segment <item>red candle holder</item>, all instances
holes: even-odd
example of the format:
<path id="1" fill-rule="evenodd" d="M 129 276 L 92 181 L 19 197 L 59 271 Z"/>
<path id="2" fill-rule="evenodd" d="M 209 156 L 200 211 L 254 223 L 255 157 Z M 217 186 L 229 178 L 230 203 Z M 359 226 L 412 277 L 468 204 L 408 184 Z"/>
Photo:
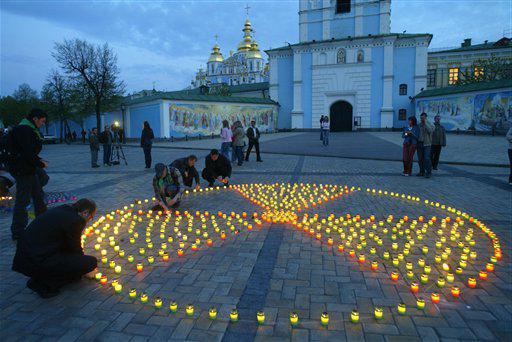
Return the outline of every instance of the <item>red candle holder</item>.
<path id="1" fill-rule="evenodd" d="M 432 293 L 431 295 L 431 299 L 434 304 L 438 304 L 440 300 L 440 295 L 437 293 Z"/>

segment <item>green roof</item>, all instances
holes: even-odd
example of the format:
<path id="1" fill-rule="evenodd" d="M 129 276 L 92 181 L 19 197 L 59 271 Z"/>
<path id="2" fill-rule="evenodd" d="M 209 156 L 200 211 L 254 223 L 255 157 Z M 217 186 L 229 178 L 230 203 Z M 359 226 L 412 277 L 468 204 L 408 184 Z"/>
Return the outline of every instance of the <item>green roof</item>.
<path id="1" fill-rule="evenodd" d="M 260 82 L 258 83 L 253 83 L 229 86 L 229 89 L 230 93 L 248 92 L 253 91 L 268 90 L 269 88 L 269 83 L 267 82 Z"/>
<path id="2" fill-rule="evenodd" d="M 268 52 L 281 51 L 285 51 L 290 49 L 293 47 L 306 46 L 323 43 L 332 42 L 350 41 L 355 40 L 359 40 L 371 38 L 381 38 L 390 37 L 405 38 L 428 37 L 432 40 L 432 34 L 425 33 L 413 34 L 392 33 L 388 34 L 376 35 L 367 36 L 349 37 L 338 39 L 333 39 L 314 41 L 302 42 L 304 43 L 291 44 L 287 46 L 280 47 L 272 49 L 266 50 L 265 51 L 268 55 Z"/>
<path id="3" fill-rule="evenodd" d="M 440 88 L 433 89 L 422 91 L 413 98 L 421 98 L 442 96 L 460 93 L 474 92 L 481 91 L 496 89 L 508 88 L 512 88 L 512 79 L 505 79 L 488 82 L 483 82 Z"/>
<path id="4" fill-rule="evenodd" d="M 433 52 L 429 52 L 429 54 L 451 53 L 460 52 L 472 51 L 485 50 L 491 50 L 507 48 L 509 49 L 512 48 L 512 40 L 508 40 L 501 39 L 500 41 L 494 42 L 489 42 L 485 43 L 466 46 L 462 46 L 458 48 L 443 50 Z"/>
<path id="5" fill-rule="evenodd" d="M 195 89 L 190 91 L 186 90 L 171 92 L 158 92 L 152 95 L 133 99 L 125 98 L 123 102 L 126 105 L 133 105 L 158 100 L 176 100 L 189 101 L 212 102 L 225 102 L 236 103 L 259 104 L 266 104 L 277 105 L 276 101 L 266 98 L 259 98 L 243 97 L 229 96 L 207 95 L 201 95 L 195 92 Z"/>

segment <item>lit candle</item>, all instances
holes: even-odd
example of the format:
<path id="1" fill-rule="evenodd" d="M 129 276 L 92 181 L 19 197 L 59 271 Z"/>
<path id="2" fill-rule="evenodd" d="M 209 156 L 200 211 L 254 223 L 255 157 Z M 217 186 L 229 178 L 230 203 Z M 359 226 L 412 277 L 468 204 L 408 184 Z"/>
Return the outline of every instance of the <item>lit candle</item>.
<path id="1" fill-rule="evenodd" d="M 431 295 L 431 299 L 434 304 L 438 304 L 440 299 L 440 295 L 437 293 L 432 293 Z"/>
<path id="2" fill-rule="evenodd" d="M 429 276 L 427 274 L 423 274 L 420 276 L 420 280 L 422 284 L 424 284 L 428 283 Z"/>
<path id="3" fill-rule="evenodd" d="M 215 307 L 211 307 L 209 310 L 209 317 L 211 320 L 215 320 L 217 316 L 217 311 Z"/>
<path id="4" fill-rule="evenodd" d="M 169 257 L 168 253 L 164 253 L 162 257 L 164 262 L 168 262 L 169 261 Z"/>
<path id="5" fill-rule="evenodd" d="M 236 309 L 232 309 L 230 313 L 230 321 L 233 322 L 237 322 L 238 320 L 238 311 Z"/>
<path id="6" fill-rule="evenodd" d="M 453 297 L 455 298 L 459 298 L 460 294 L 460 289 L 458 287 L 454 286 L 453 288 L 452 286 L 451 292 Z"/>
<path id="7" fill-rule="evenodd" d="M 494 270 L 494 264 L 492 263 L 487 263 L 486 266 L 486 271 L 489 272 L 493 272 Z"/>
<path id="8" fill-rule="evenodd" d="M 398 272 L 393 271 L 391 274 L 391 280 L 396 282 L 397 281 L 398 281 L 399 276 Z"/>
<path id="9" fill-rule="evenodd" d="M 172 313 L 173 313 L 177 312 L 178 308 L 178 305 L 176 301 L 172 300 L 171 300 L 169 308 L 171 312 Z"/>
<path id="10" fill-rule="evenodd" d="M 425 307 L 425 302 L 422 298 L 418 298 L 417 301 L 417 307 L 419 310 L 423 310 Z"/>
<path id="11" fill-rule="evenodd" d="M 114 270 L 116 274 L 120 274 L 122 269 L 123 268 L 119 265 L 116 265 L 114 269 Z"/>
<path id="12" fill-rule="evenodd" d="M 371 269 L 375 271 L 376 270 L 378 269 L 378 262 L 376 261 L 372 261 L 371 265 Z"/>
<path id="13" fill-rule="evenodd" d="M 476 279 L 472 277 L 468 278 L 468 286 L 473 289 L 474 288 L 476 287 Z"/>
<path id="14" fill-rule="evenodd" d="M 406 305 L 403 303 L 399 303 L 397 309 L 398 313 L 401 315 L 405 314 L 406 312 Z"/>
<path id="15" fill-rule="evenodd" d="M 451 273 L 447 273 L 446 278 L 447 281 L 451 283 L 452 282 L 454 281 L 454 275 Z"/>
<path id="16" fill-rule="evenodd" d="M 154 301 L 154 304 L 155 308 L 160 309 L 162 306 L 162 299 L 160 297 L 156 297 Z"/>
<path id="17" fill-rule="evenodd" d="M 138 263 L 136 267 L 137 271 L 138 273 L 139 271 L 139 273 L 143 271 L 143 265 L 142 263 Z"/>
<path id="18" fill-rule="evenodd" d="M 114 290 L 116 293 L 120 293 L 122 290 L 122 285 L 118 283 L 116 285 L 115 283 Z"/>
<path id="19" fill-rule="evenodd" d="M 213 243 L 211 239 L 208 238 L 206 241 L 206 243 L 208 247 L 212 247 Z"/>
<path id="20" fill-rule="evenodd" d="M 154 261 L 154 256 L 148 256 L 148 260 L 147 258 L 149 264 L 152 264 Z"/>
<path id="21" fill-rule="evenodd" d="M 291 313 L 290 314 L 290 321 L 291 325 L 295 326 L 295 324 L 296 326 L 299 320 L 298 314 L 294 312 L 293 312 Z"/>
<path id="22" fill-rule="evenodd" d="M 131 289 L 129 293 L 129 297 L 133 299 L 134 298 L 137 296 L 137 292 L 135 288 L 134 288 L 132 289 Z"/>
<path id="23" fill-rule="evenodd" d="M 359 322 L 359 313 L 356 309 L 352 310 L 350 318 L 351 318 L 351 322 L 355 323 Z"/>
<path id="24" fill-rule="evenodd" d="M 323 326 L 327 326 L 329 322 L 329 316 L 327 312 L 323 312 L 321 316 L 321 323 Z"/>
<path id="25" fill-rule="evenodd" d="M 257 314 L 257 321 L 259 324 L 263 324 L 265 320 L 265 315 L 263 311 L 258 311 Z"/>
<path id="26" fill-rule="evenodd" d="M 95 275 L 95 279 L 98 281 L 100 281 L 102 277 L 102 273 L 101 272 L 97 272 Z"/>
<path id="27" fill-rule="evenodd" d="M 140 301 L 143 303 L 146 303 L 148 301 L 148 297 L 146 293 L 142 293 L 140 297 Z"/>
<path id="28" fill-rule="evenodd" d="M 177 253 L 178 257 L 182 257 L 184 253 L 182 249 L 181 248 L 177 250 Z"/>
<path id="29" fill-rule="evenodd" d="M 365 256 L 366 255 L 363 254 L 359 255 L 358 260 L 358 261 L 361 265 L 362 264 L 364 263 L 366 259 L 365 260 Z"/>
<path id="30" fill-rule="evenodd" d="M 445 286 L 445 282 L 446 282 L 444 278 L 445 277 L 439 277 L 437 281 L 437 285 L 439 288 L 443 288 Z"/>
<path id="31" fill-rule="evenodd" d="M 376 307 L 374 310 L 374 315 L 375 319 L 379 320 L 382 319 L 383 315 L 383 309 L 379 307 Z"/>
<path id="32" fill-rule="evenodd" d="M 189 304 L 186 308 L 186 314 L 189 316 L 193 316 L 194 314 L 194 308 L 192 304 Z"/>
<path id="33" fill-rule="evenodd" d="M 100 279 L 100 283 L 103 285 L 106 285 L 107 284 L 107 280 L 108 280 L 106 275 L 102 275 Z"/>
<path id="34" fill-rule="evenodd" d="M 134 260 L 134 259 L 133 255 L 129 255 L 127 258 L 128 262 L 132 263 Z"/>
<path id="35" fill-rule="evenodd" d="M 418 293 L 419 288 L 418 283 L 414 282 L 412 284 L 411 282 L 410 288 L 412 293 L 414 294 Z"/>
<path id="36" fill-rule="evenodd" d="M 482 270 L 483 271 L 479 271 L 479 278 L 482 280 L 487 280 L 488 277 L 488 273 L 487 272 Z"/>

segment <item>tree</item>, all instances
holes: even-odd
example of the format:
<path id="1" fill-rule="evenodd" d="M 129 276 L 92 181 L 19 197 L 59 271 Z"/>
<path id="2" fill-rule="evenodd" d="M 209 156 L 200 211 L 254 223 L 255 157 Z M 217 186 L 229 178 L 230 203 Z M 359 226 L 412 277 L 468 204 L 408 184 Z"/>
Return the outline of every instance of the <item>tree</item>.
<path id="1" fill-rule="evenodd" d="M 41 96 L 43 105 L 48 113 L 50 120 L 58 120 L 60 127 L 60 141 L 63 142 L 63 136 L 65 131 L 69 131 L 69 125 L 67 119 L 71 117 L 72 103 L 72 97 L 73 91 L 71 81 L 54 69 L 50 73 L 42 89 Z"/>
<path id="2" fill-rule="evenodd" d="M 119 71 L 117 65 L 117 57 L 112 49 L 106 43 L 103 45 L 94 45 L 84 40 L 74 39 L 55 44 L 55 50 L 52 55 L 60 65 L 65 72 L 69 75 L 75 84 L 76 89 L 81 90 L 82 94 L 85 98 L 92 97 L 94 108 L 96 115 L 97 127 L 101 127 L 101 111 L 108 107 L 116 97 L 124 95 L 124 83 L 118 79 L 119 75 Z"/>
<path id="3" fill-rule="evenodd" d="M 12 96 L 8 96 L 0 98 L 0 116 L 5 126 L 18 124 L 20 120 L 28 114 L 32 108 L 40 106 L 40 102 L 38 97 L 38 93 L 27 84 L 26 83 L 19 85 L 18 89 L 13 92 Z"/>
<path id="4" fill-rule="evenodd" d="M 493 57 L 489 59 L 483 59 L 474 61 L 471 66 L 461 71 L 461 74 L 456 84 L 457 85 L 469 84 L 481 82 L 486 82 L 503 79 L 508 79 L 512 80 L 512 58 L 501 58 Z"/>

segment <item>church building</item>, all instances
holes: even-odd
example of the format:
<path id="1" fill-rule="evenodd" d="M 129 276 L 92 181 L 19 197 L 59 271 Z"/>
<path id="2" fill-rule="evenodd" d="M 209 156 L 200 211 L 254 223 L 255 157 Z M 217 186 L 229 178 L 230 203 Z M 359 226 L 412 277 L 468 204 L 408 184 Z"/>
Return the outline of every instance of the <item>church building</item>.
<path id="1" fill-rule="evenodd" d="M 351 131 L 360 128 L 381 128 L 404 127 L 408 116 L 414 115 L 414 105 L 411 99 L 426 87 L 427 75 L 427 50 L 433 35 L 428 34 L 390 33 L 391 0 L 299 0 L 299 43 L 268 50 L 270 69 L 269 92 L 271 99 L 279 103 L 278 128 L 307 129 L 319 128 L 321 115 L 329 116 L 332 131 Z"/>
<path id="2" fill-rule="evenodd" d="M 236 54 L 231 49 L 229 58 L 224 59 L 218 44 L 214 45 L 206 66 L 206 71 L 200 68 L 191 84 L 192 88 L 222 84 L 230 86 L 266 82 L 268 82 L 268 66 L 262 56 L 257 42 L 252 35 L 253 30 L 250 22 L 248 18 L 245 22 L 243 30 L 244 34 L 243 39 L 238 45 Z"/>

